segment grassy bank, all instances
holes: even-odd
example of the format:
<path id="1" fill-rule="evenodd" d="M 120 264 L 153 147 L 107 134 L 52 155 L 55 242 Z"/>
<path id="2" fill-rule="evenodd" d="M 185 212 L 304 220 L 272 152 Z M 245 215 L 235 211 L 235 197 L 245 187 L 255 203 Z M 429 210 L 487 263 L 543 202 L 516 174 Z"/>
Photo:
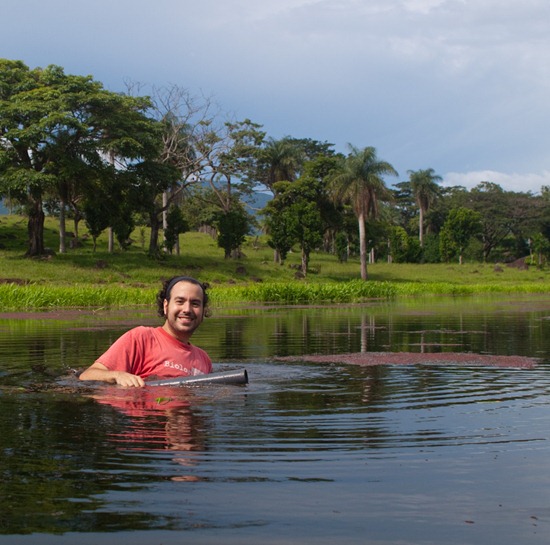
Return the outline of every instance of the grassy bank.
<path id="1" fill-rule="evenodd" d="M 369 266 L 369 282 L 359 281 L 359 263 L 356 258 L 342 264 L 334 256 L 315 252 L 311 258 L 311 272 L 306 279 L 295 279 L 300 260 L 299 253 L 291 253 L 283 267 L 274 263 L 272 251 L 263 239 L 250 238 L 243 248 L 244 256 L 238 260 L 224 260 L 222 251 L 208 235 L 193 233 L 182 234 L 180 255 L 167 256 L 161 261 L 148 258 L 145 249 L 148 232 L 135 232 L 133 238 L 134 242 L 130 250 L 106 253 L 106 238 L 100 238 L 97 251 L 93 253 L 91 240 L 85 236 L 81 247 L 48 258 L 30 259 L 24 257 L 26 228 L 25 219 L 13 216 L 0 216 L 0 303 L 4 310 L 49 308 L 126 306 L 151 304 L 162 279 L 178 274 L 188 274 L 210 283 L 213 303 L 221 305 L 242 302 L 269 302 L 286 304 L 337 303 L 359 302 L 373 298 L 387 298 L 426 295 L 439 295 L 487 293 L 537 293 L 550 292 L 550 270 L 533 267 L 524 270 L 497 264 L 427 264 L 423 265 L 376 263 Z M 57 224 L 49 218 L 46 225 L 46 244 L 55 250 L 58 245 Z"/>

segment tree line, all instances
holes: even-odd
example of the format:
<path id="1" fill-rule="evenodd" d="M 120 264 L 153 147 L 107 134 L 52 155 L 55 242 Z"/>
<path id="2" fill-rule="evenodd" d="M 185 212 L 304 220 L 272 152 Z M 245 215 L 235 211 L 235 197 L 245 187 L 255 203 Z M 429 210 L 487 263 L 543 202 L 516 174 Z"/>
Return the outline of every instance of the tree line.
<path id="1" fill-rule="evenodd" d="M 21 61 L 0 59 L 0 197 L 28 218 L 28 257 L 39 256 L 49 251 L 44 246 L 44 222 L 46 213 L 59 219 L 59 253 L 79 244 L 79 227 L 83 221 L 94 241 L 107 230 L 111 252 L 116 241 L 122 249 L 130 245 L 130 233 L 138 226 L 150 227 L 148 253 L 155 257 L 179 250 L 179 234 L 191 229 L 206 229 L 214 234 L 227 259 L 239 255 L 239 248 L 253 228 L 266 233 L 276 261 L 283 263 L 289 251 L 298 246 L 302 255 L 301 274 L 306 276 L 312 250 L 331 252 L 340 261 L 359 254 L 362 279 L 368 278 L 367 263 L 379 258 L 395 262 L 434 262 L 469 259 L 509 262 L 529 255 L 542 265 L 550 244 L 550 190 L 544 186 L 539 194 L 508 192 L 490 181 L 482 181 L 473 189 L 441 186 L 442 178 L 430 168 L 407 172 L 407 180 L 387 185 L 400 176 L 391 164 L 377 156 L 375 147 L 357 148 L 350 144 L 348 154 L 338 153 L 332 144 L 306 138 L 270 138 L 258 123 L 228 119 L 208 96 L 196 96 L 179 86 L 155 87 L 145 96 L 141 85 L 129 82 L 126 93 L 113 93 L 91 77 L 70 75 L 57 65 L 31 69 Z M 253 210 L 254 195 L 260 192 L 270 194 L 270 201 L 260 210 Z M 73 223 L 72 236 L 67 235 L 66 221 Z"/>

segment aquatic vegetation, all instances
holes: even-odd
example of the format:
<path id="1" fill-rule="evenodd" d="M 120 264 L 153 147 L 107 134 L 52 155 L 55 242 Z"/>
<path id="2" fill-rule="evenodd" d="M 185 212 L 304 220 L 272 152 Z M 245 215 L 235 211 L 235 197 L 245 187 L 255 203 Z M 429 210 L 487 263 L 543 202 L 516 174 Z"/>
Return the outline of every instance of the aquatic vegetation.
<path id="1" fill-rule="evenodd" d="M 524 282 L 461 284 L 449 282 L 422 282 L 362 281 L 357 279 L 343 282 L 305 283 L 297 281 L 289 282 L 268 282 L 234 285 L 212 286 L 210 290 L 212 306 L 220 306 L 243 303 L 286 304 L 290 305 L 360 303 L 375 299 L 392 299 L 404 297 L 448 295 L 453 296 L 498 293 L 541 293 L 550 292 L 550 283 Z M 38 284 L 27 284 L 5 283 L 0 285 L 0 303 L 3 310 L 24 309 L 85 308 L 122 307 L 153 305 L 157 291 L 157 287 L 145 288 L 117 284 L 96 286 L 86 285 L 61 286 Z"/>
<path id="2" fill-rule="evenodd" d="M 17 309 L 24 309 L 85 308 L 111 307 L 147 305 L 154 301 L 156 290 L 128 287 L 122 288 L 118 286 L 94 286 L 78 285 L 70 287 L 51 286 L 34 284 L 20 285 L 13 283 L 0 284 L 0 304 L 4 310 Z"/>
<path id="3" fill-rule="evenodd" d="M 358 279 L 346 282 L 338 283 L 334 282 L 307 284 L 296 282 L 280 282 L 260 283 L 243 286 L 216 288 L 212 290 L 212 300 L 217 303 L 232 302 L 254 302 L 288 304 L 299 304 L 360 302 L 366 300 L 376 298 L 391 298 L 397 296 L 396 284 L 388 282 L 365 282 Z"/>
<path id="4" fill-rule="evenodd" d="M 539 283 L 477 284 L 460 284 L 437 282 L 430 283 L 377 281 L 366 282 L 359 280 L 353 280 L 348 282 L 338 283 L 313 284 L 293 283 L 270 283 L 212 289 L 212 300 L 217 303 L 242 302 L 256 302 L 286 304 L 347 303 L 359 303 L 372 299 L 390 299 L 400 297 L 408 297 L 432 295 L 463 295 L 497 293 L 538 293 L 550 291 L 550 285 L 543 285 Z"/>

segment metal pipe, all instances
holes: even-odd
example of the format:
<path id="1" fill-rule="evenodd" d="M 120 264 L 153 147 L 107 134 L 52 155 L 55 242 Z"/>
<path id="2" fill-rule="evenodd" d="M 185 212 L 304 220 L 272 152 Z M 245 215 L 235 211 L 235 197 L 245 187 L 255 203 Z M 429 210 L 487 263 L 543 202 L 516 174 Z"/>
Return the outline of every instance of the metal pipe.
<path id="1" fill-rule="evenodd" d="M 248 375 L 246 369 L 240 369 L 238 370 L 224 371 L 192 376 L 175 377 L 171 378 L 148 381 L 146 383 L 147 386 L 176 386 L 192 384 L 208 384 L 212 383 L 219 384 L 248 384 Z"/>

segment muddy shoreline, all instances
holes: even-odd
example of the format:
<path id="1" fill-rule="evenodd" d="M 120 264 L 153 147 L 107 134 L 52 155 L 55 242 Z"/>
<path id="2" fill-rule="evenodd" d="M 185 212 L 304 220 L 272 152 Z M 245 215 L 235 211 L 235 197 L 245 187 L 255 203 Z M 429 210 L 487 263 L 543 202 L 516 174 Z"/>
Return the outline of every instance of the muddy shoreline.
<path id="1" fill-rule="evenodd" d="M 350 364 L 362 366 L 397 365 L 417 365 L 421 364 L 442 365 L 487 366 L 505 368 L 514 368 L 529 369 L 533 368 L 539 363 L 541 359 L 522 356 L 510 356 L 452 352 L 432 353 L 390 352 L 361 352 L 359 353 L 351 353 L 328 355 L 315 354 L 299 356 L 277 357 L 275 361 L 295 362 L 328 363 Z"/>

